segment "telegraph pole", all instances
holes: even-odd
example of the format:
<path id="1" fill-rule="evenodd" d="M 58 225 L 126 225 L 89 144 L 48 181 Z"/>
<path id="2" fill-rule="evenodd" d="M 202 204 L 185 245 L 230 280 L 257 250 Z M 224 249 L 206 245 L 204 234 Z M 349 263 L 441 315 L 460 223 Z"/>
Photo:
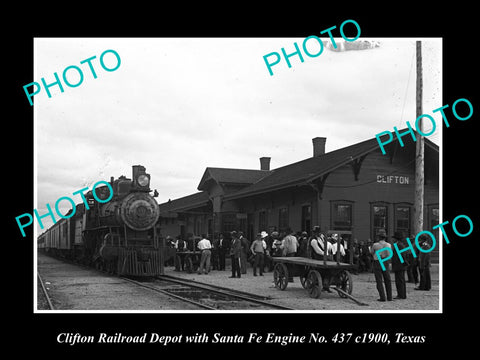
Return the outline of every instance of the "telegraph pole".
<path id="1" fill-rule="evenodd" d="M 424 208 L 424 137 L 417 131 L 416 137 L 417 139 L 416 143 L 415 166 L 415 183 L 414 206 L 414 236 L 423 230 Z M 423 82 L 422 71 L 421 41 L 417 41 L 416 44 L 416 118 L 420 117 L 422 113 Z M 423 133 L 422 118 L 419 119 L 419 131 Z"/>

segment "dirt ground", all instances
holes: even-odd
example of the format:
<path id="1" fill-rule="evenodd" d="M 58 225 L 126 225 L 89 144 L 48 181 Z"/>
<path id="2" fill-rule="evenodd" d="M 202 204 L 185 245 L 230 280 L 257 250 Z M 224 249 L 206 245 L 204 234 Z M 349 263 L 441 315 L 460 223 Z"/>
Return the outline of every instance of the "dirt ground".
<path id="1" fill-rule="evenodd" d="M 96 271 L 65 263 L 38 253 L 38 270 L 42 277 L 52 302 L 56 310 L 184 310 L 193 310 L 198 308 L 193 305 L 185 303 L 174 302 L 169 296 L 153 292 L 148 289 L 140 287 L 116 277 L 107 275 Z M 38 310 L 44 308 L 43 300 L 39 297 Z"/>
<path id="2" fill-rule="evenodd" d="M 323 292 L 318 300 L 310 298 L 297 277 L 283 292 L 273 287 L 273 272 L 267 272 L 262 276 L 254 277 L 251 267 L 247 268 L 247 274 L 239 278 L 229 278 L 231 272 L 227 262 L 227 271 L 212 270 L 208 275 L 189 274 L 175 271 L 173 267 L 165 267 L 165 273 L 169 275 L 240 290 L 269 297 L 271 302 L 301 311 L 343 312 L 422 311 L 439 311 L 439 292 L 438 267 L 432 267 L 432 289 L 428 291 L 415 291 L 413 283 L 407 283 L 407 299 L 384 302 L 377 302 L 378 295 L 374 278 L 372 273 L 353 274 L 353 290 L 352 295 L 368 306 L 361 306 L 347 298 L 340 298 L 334 289 L 331 293 Z M 39 253 L 38 258 L 38 268 L 56 310 L 160 310 L 200 310 L 194 306 L 134 285 L 119 278 L 81 267 L 65 263 Z M 44 309 L 44 301 L 39 294 L 38 309 Z M 393 296 L 396 296 L 395 284 L 392 280 Z M 274 310 L 279 313 L 285 310 Z"/>
<path id="3" fill-rule="evenodd" d="M 247 267 L 247 274 L 239 278 L 228 278 L 231 274 L 230 268 L 227 261 L 227 271 L 212 271 L 207 275 L 194 273 L 190 274 L 175 271 L 173 267 L 165 267 L 165 274 L 173 276 L 245 291 L 270 297 L 274 303 L 300 310 L 355 311 L 380 311 L 387 310 L 424 311 L 439 310 L 439 292 L 438 265 L 431 268 L 432 278 L 432 289 L 428 291 L 420 291 L 414 290 L 415 284 L 407 282 L 407 299 L 382 302 L 376 301 L 379 297 L 373 273 L 352 274 L 353 282 L 352 296 L 369 306 L 360 306 L 350 299 L 340 298 L 335 290 L 330 293 L 322 292 L 320 299 L 312 299 L 302 286 L 298 278 L 294 278 L 294 282 L 289 284 L 283 292 L 273 286 L 273 272 L 267 272 L 262 276 L 253 277 L 252 267 Z M 397 296 L 393 272 L 391 275 L 393 292 L 393 297 Z"/>

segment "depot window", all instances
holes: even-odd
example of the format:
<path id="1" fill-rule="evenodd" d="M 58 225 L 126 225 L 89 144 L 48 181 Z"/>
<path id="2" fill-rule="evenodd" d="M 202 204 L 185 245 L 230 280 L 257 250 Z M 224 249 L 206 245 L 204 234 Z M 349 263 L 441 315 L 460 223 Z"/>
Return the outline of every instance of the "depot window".
<path id="1" fill-rule="evenodd" d="M 301 209 L 301 231 L 306 231 L 310 234 L 311 228 L 311 205 L 303 205 Z"/>
<path id="2" fill-rule="evenodd" d="M 331 229 L 340 230 L 351 230 L 353 222 L 353 203 L 345 201 L 332 201 L 331 204 Z"/>
<path id="3" fill-rule="evenodd" d="M 371 237 L 373 240 L 375 239 L 379 229 L 383 228 L 387 232 L 387 236 L 393 235 L 389 233 L 388 224 L 388 205 L 381 203 L 371 204 Z"/>
<path id="4" fill-rule="evenodd" d="M 403 232 L 404 236 L 407 237 L 411 234 L 411 206 L 404 204 L 397 204 L 395 207 L 395 231 L 399 231 Z"/>
<path id="5" fill-rule="evenodd" d="M 267 214 L 265 210 L 261 211 L 260 211 L 258 215 L 258 230 L 259 232 L 268 230 L 267 229 Z"/>
<path id="6" fill-rule="evenodd" d="M 284 207 L 279 209 L 279 230 L 281 231 L 285 231 L 289 227 L 288 218 L 288 208 L 286 207 Z"/>

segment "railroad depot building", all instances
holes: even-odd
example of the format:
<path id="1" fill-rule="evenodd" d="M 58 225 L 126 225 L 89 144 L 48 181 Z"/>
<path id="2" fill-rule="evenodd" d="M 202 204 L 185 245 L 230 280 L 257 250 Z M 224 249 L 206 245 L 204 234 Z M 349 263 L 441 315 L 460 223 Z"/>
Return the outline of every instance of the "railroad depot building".
<path id="1" fill-rule="evenodd" d="M 261 157 L 259 170 L 223 168 L 206 168 L 197 188 L 199 192 L 160 204 L 160 227 L 163 236 L 226 232 L 233 230 L 242 230 L 248 239 L 253 239 L 258 231 L 284 230 L 289 227 L 295 231 L 306 231 L 310 233 L 313 226 L 320 225 L 322 231 L 333 230 L 352 230 L 352 237 L 361 240 L 374 239 L 377 229 L 385 228 L 390 239 L 396 229 L 412 235 L 415 176 L 415 143 L 410 135 L 402 137 L 405 146 L 401 147 L 395 135 L 394 140 L 385 147 L 386 155 L 382 154 L 376 138 L 357 143 L 331 152 L 325 152 L 326 138 L 320 137 L 313 138 L 313 157 L 271 170 L 269 157 Z M 425 170 L 424 229 L 431 230 L 439 221 L 439 147 L 425 137 Z"/>

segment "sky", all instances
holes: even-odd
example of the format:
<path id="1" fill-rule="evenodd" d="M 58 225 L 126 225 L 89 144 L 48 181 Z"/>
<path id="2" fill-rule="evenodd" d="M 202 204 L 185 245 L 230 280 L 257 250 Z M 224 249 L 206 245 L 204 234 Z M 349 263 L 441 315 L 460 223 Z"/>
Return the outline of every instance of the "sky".
<path id="1" fill-rule="evenodd" d="M 440 125 L 442 116 L 431 111 L 442 106 L 442 40 L 438 38 L 368 38 L 380 42 L 380 48 L 360 51 L 334 52 L 325 49 L 319 57 L 309 57 L 303 54 L 304 63 L 296 56 L 289 58 L 293 67 L 289 68 L 284 59 L 272 68 L 274 75 L 270 75 L 262 57 L 272 52 L 294 52 L 294 41 L 301 49 L 304 38 L 35 38 L 34 43 L 34 81 L 40 83 L 43 77 L 47 84 L 54 82 L 54 71 L 61 78 L 65 68 L 73 64 L 82 70 L 84 78 L 79 87 L 68 87 L 62 81 L 64 93 L 56 85 L 50 88 L 52 98 L 48 97 L 44 88 L 34 98 L 35 146 L 35 207 L 41 215 L 46 213 L 46 204 L 53 206 L 60 197 L 69 196 L 77 203 L 81 202 L 80 196 L 71 193 L 98 182 L 122 175 L 131 177 L 132 165 L 142 164 L 151 176 L 151 187 L 159 192 L 158 203 L 195 193 L 206 167 L 259 169 L 261 156 L 271 157 L 271 169 L 312 157 L 312 137 L 327 137 L 326 152 L 332 151 L 373 137 L 380 132 L 406 128 L 406 121 L 415 124 L 415 40 L 422 40 L 423 72 L 423 113 L 431 114 Z M 99 63 L 100 55 L 107 50 L 116 50 L 122 62 L 116 71 L 106 72 Z M 441 146 L 441 125 L 428 139 Z M 112 52 L 103 57 L 107 67 L 112 68 L 117 64 Z M 97 76 L 95 80 L 88 66 L 80 61 L 96 56 L 91 62 Z M 68 79 L 72 84 L 80 81 L 74 69 L 68 71 Z M 68 202 L 61 202 L 62 213 L 68 212 Z M 318 51 L 310 40 L 308 44 L 311 53 Z M 45 217 L 43 225 L 48 228 L 53 222 Z M 38 234 L 43 232 L 36 221 Z"/>

